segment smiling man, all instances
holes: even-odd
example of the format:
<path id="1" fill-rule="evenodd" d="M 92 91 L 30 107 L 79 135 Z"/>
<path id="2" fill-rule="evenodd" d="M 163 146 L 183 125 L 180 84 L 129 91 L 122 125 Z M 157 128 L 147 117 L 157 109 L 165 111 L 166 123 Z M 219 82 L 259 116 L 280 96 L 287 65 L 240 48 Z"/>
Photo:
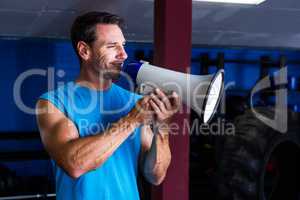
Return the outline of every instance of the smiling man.
<path id="1" fill-rule="evenodd" d="M 52 159 L 55 173 L 57 200 L 106 200 L 114 199 L 118 200 L 127 199 L 134 200 L 139 199 L 137 180 L 138 169 L 141 169 L 146 179 L 151 183 L 157 185 L 163 181 L 171 160 L 168 135 L 168 121 L 178 110 L 180 102 L 178 95 L 174 93 L 170 96 L 166 96 L 163 91 L 157 89 L 151 95 L 143 97 L 121 88 L 112 82 L 119 78 L 123 62 L 128 58 L 124 48 L 125 40 L 121 29 L 122 21 L 119 16 L 104 12 L 90 12 L 76 18 L 71 29 L 71 40 L 80 62 L 80 72 L 77 79 L 42 95 L 37 103 L 36 113 L 41 136 L 44 145 Z M 151 123 L 157 127 L 154 134 L 149 125 Z"/>

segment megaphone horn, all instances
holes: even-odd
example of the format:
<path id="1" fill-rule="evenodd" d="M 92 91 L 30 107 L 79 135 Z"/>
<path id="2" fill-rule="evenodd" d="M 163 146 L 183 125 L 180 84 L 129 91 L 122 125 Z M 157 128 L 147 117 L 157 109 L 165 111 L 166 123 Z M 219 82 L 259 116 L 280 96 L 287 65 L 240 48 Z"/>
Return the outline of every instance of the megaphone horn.
<path id="1" fill-rule="evenodd" d="M 178 93 L 184 103 L 195 111 L 203 121 L 204 123 L 208 123 L 213 116 L 217 108 L 223 93 L 224 86 L 224 70 L 220 69 L 217 73 L 210 75 L 192 75 L 175 71 L 162 68 L 157 66 L 151 65 L 147 62 L 141 62 L 137 63 L 131 63 L 123 68 L 123 72 L 127 73 L 132 79 L 140 89 L 142 94 L 146 94 L 152 91 L 156 87 L 160 88 L 165 91 L 174 91 Z"/>

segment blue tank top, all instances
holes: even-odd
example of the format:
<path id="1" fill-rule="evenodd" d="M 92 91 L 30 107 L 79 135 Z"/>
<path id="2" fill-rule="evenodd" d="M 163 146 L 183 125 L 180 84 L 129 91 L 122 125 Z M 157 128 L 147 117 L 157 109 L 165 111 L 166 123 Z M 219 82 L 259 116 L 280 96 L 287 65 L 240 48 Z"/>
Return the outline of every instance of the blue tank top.
<path id="1" fill-rule="evenodd" d="M 76 179 L 72 178 L 52 160 L 56 182 L 56 190 L 57 200 L 139 200 L 139 194 L 137 185 L 138 163 L 138 158 L 140 150 L 140 128 L 137 128 L 119 147 L 105 162 L 103 165 L 92 171 L 86 173 Z M 82 86 L 73 82 L 68 83 L 59 87 L 55 90 L 43 94 L 39 99 L 45 99 L 49 101 L 68 117 L 74 123 L 77 128 L 79 133 L 79 137 L 84 137 L 103 132 L 112 123 L 123 117 L 132 109 L 136 102 L 141 96 L 130 92 L 114 84 L 107 90 L 101 91 L 95 90 Z"/>

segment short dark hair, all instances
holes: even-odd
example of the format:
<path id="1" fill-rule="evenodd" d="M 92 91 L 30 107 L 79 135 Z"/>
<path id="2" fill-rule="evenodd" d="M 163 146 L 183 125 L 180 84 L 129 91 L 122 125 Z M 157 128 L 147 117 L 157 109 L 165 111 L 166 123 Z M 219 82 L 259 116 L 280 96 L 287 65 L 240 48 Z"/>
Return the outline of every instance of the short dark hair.
<path id="1" fill-rule="evenodd" d="M 79 58 L 80 60 L 80 56 L 78 55 L 77 48 L 77 44 L 79 41 L 83 41 L 89 45 L 93 43 L 96 39 L 95 28 L 97 24 L 113 24 L 117 25 L 121 28 L 123 28 L 124 22 L 124 21 L 120 16 L 106 12 L 105 12 L 91 11 L 93 12 L 88 12 L 84 14 L 77 17 L 72 25 L 70 34 L 72 45 L 75 51 Z"/>

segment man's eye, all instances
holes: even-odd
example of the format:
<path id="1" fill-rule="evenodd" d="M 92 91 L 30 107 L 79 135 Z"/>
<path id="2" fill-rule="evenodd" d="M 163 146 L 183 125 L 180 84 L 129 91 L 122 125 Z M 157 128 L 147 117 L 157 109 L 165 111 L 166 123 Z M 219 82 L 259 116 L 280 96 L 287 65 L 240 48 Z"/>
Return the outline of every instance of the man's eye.
<path id="1" fill-rule="evenodd" d="M 116 46 L 114 45 L 108 45 L 107 48 L 114 48 Z"/>

